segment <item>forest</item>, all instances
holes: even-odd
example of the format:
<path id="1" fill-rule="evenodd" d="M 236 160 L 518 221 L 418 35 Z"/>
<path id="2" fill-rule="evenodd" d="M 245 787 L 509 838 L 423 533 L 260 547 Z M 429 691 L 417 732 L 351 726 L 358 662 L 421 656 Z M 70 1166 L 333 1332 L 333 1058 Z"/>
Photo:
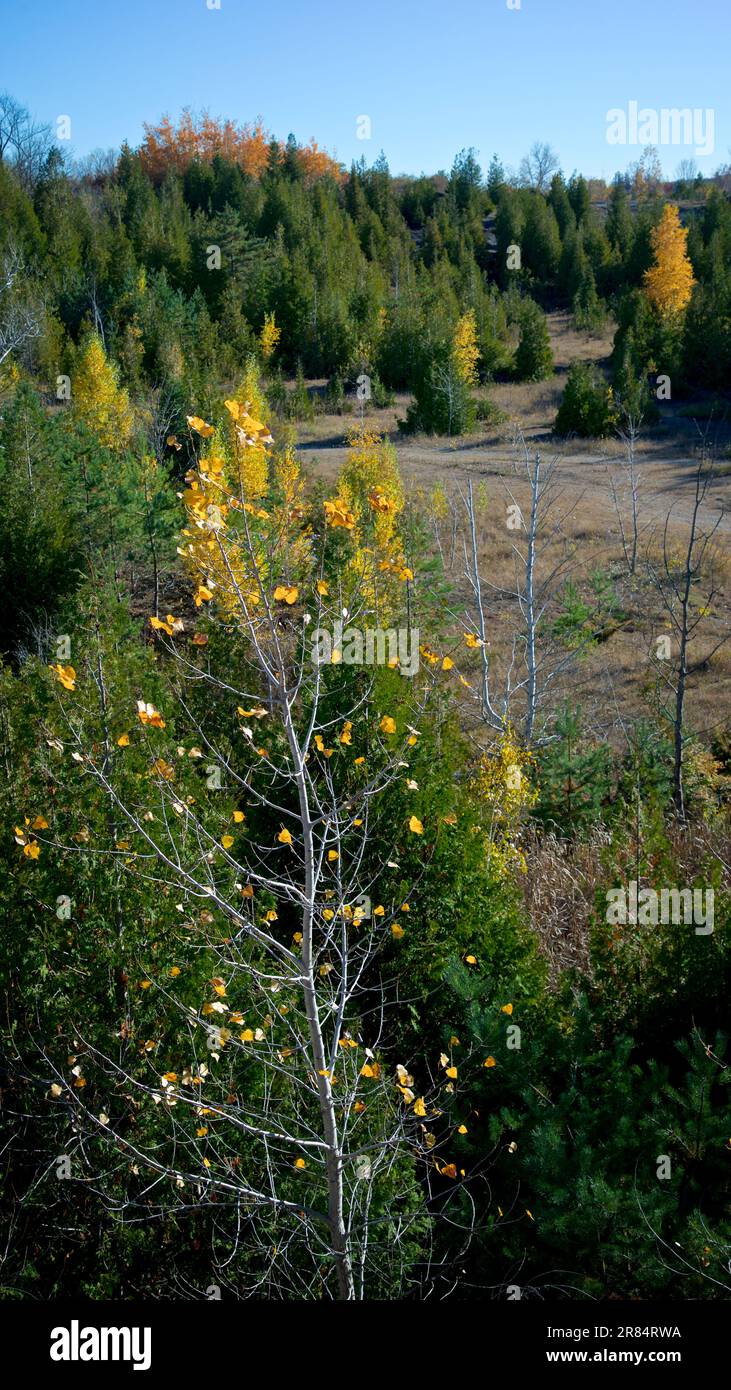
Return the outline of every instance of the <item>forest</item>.
<path id="1" fill-rule="evenodd" d="M 0 96 L 0 744 L 2 1159 L 0 1297 L 5 1300 L 727 1300 L 731 1287 L 728 1001 L 731 984 L 731 492 L 731 171 L 663 180 L 653 149 L 610 183 L 562 172 L 549 144 L 535 144 L 516 173 L 462 149 L 448 172 L 394 176 L 384 156 L 345 167 L 319 145 L 203 114 L 148 124 L 141 144 L 73 162 L 14 95 Z"/>

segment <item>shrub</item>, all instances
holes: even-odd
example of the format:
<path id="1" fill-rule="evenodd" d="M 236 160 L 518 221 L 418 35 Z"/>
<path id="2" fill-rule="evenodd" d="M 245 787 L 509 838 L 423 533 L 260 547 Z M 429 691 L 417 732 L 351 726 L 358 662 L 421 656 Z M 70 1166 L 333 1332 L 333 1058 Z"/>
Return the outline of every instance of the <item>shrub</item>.
<path id="1" fill-rule="evenodd" d="M 574 434 L 583 437 L 604 437 L 612 433 L 619 421 L 612 390 L 599 375 L 594 365 L 576 360 L 570 368 L 565 389 L 554 425 L 554 434 L 561 436 Z"/>

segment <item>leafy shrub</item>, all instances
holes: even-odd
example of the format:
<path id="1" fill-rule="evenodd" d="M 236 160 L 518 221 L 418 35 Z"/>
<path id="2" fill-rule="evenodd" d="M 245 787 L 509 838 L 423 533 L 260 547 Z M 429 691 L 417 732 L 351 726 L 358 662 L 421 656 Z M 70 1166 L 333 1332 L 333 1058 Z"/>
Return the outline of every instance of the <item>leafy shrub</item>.
<path id="1" fill-rule="evenodd" d="M 554 426 L 554 433 L 564 437 L 573 434 L 583 437 L 605 437 L 616 428 L 618 418 L 612 391 L 598 374 L 594 365 L 576 360 L 570 367 L 566 385 Z"/>

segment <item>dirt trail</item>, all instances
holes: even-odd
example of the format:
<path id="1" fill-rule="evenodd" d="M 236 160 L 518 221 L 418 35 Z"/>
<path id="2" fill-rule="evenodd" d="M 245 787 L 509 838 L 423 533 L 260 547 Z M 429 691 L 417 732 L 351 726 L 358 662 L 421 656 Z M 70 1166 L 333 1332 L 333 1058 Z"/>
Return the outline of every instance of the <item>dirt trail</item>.
<path id="1" fill-rule="evenodd" d="M 470 439 L 453 443 L 427 439 L 401 439 L 396 436 L 394 440 L 403 479 L 429 491 L 438 485 L 447 486 L 469 481 L 512 479 L 514 454 L 509 445 Z M 573 444 L 565 454 L 554 443 L 527 434 L 529 447 L 540 450 L 546 460 L 557 456 L 560 482 L 568 500 L 581 499 L 599 525 L 617 525 L 607 469 L 612 473 L 618 490 L 622 483 L 622 455 L 614 445 L 605 455 L 597 451 L 577 452 Z M 697 461 L 690 453 L 668 456 L 640 448 L 637 455 L 641 495 L 640 508 L 643 521 L 662 526 L 671 511 L 671 529 L 682 528 L 690 519 L 694 494 L 694 479 Z M 332 434 L 328 432 L 299 444 L 297 448 L 314 472 L 328 479 L 335 477 L 347 456 L 347 445 L 340 431 Z M 704 528 L 722 513 L 718 534 L 731 533 L 731 475 L 715 478 L 702 505 L 701 518 Z"/>

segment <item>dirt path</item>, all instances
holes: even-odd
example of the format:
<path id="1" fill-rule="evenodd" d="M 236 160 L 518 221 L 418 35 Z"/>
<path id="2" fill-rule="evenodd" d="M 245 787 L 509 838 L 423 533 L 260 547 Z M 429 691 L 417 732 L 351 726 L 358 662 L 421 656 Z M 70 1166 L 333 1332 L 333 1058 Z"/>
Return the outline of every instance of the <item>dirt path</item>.
<path id="1" fill-rule="evenodd" d="M 474 481 L 503 480 L 509 484 L 513 476 L 514 455 L 508 443 L 497 444 L 474 438 L 453 443 L 435 439 L 404 439 L 394 438 L 403 480 L 426 490 Z M 619 489 L 622 481 L 622 452 L 613 444 L 606 453 L 570 450 L 564 453 L 553 443 L 547 445 L 531 431 L 526 440 L 548 458 L 557 457 L 560 480 L 568 499 L 582 500 L 600 527 L 617 525 L 609 480 L 610 470 Z M 638 470 L 641 492 L 641 512 L 643 520 L 662 527 L 670 511 L 672 529 L 682 528 L 690 519 L 694 494 L 694 478 L 698 460 L 689 453 L 665 457 L 654 451 L 638 451 Z M 340 426 L 336 433 L 308 439 L 298 445 L 298 450 L 316 475 L 334 480 L 349 453 Z M 731 476 L 718 476 L 712 484 L 702 507 L 701 520 L 705 527 L 722 512 L 718 534 L 731 532 Z"/>

